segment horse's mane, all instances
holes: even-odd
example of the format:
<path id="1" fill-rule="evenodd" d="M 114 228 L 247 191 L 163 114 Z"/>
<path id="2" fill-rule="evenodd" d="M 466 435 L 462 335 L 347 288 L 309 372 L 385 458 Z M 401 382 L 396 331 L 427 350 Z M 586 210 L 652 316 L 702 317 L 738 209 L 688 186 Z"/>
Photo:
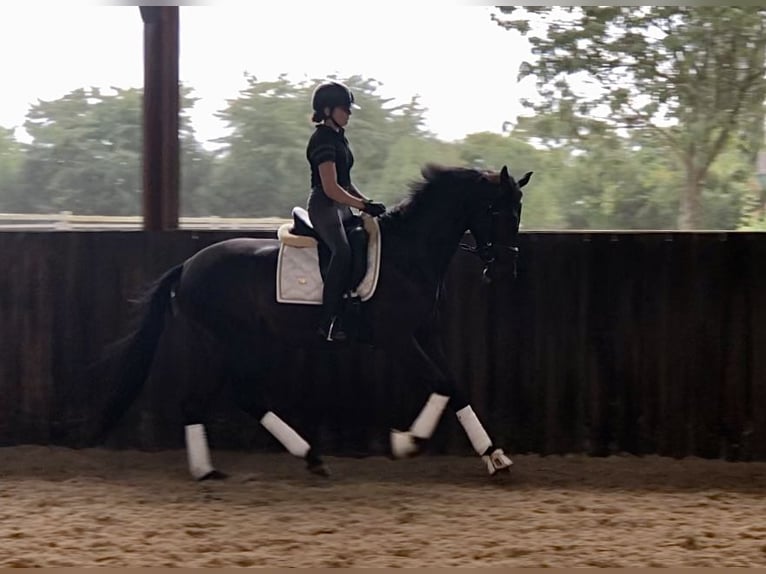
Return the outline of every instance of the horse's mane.
<path id="1" fill-rule="evenodd" d="M 428 162 L 421 170 L 422 178 L 411 182 L 408 187 L 409 194 L 380 218 L 394 224 L 420 211 L 426 205 L 429 211 L 437 210 L 439 206 L 448 206 L 467 181 L 474 181 L 480 177 L 480 172 L 475 169 L 463 167 L 450 167 Z"/>

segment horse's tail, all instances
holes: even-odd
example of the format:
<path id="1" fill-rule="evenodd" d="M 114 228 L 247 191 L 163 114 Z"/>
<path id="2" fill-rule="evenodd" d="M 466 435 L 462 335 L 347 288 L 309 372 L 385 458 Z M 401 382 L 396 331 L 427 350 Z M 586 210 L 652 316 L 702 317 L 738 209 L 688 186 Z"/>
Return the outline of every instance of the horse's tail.
<path id="1" fill-rule="evenodd" d="M 165 326 L 165 320 L 170 307 L 172 290 L 180 278 L 184 264 L 180 264 L 168 271 L 151 286 L 136 303 L 144 310 L 137 328 L 125 337 L 113 344 L 111 354 L 119 355 L 114 386 L 105 408 L 97 419 L 98 423 L 93 440 L 98 443 L 102 442 L 137 398 L 149 374 L 159 341 Z"/>

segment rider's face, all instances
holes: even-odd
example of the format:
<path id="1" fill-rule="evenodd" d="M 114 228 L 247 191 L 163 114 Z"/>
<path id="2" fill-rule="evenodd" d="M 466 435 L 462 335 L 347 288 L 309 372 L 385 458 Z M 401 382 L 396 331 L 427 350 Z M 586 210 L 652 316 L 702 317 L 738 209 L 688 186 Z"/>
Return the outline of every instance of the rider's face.
<path id="1" fill-rule="evenodd" d="M 331 118 L 336 125 L 340 127 L 344 127 L 348 124 L 351 113 L 351 108 L 344 106 L 338 106 L 333 109 L 331 114 Z"/>

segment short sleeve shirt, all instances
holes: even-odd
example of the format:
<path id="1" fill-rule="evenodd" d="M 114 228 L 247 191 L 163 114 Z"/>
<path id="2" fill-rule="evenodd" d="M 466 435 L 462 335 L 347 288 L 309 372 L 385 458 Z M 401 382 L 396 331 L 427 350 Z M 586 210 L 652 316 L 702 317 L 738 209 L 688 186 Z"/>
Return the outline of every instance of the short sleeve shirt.
<path id="1" fill-rule="evenodd" d="M 318 166 L 324 162 L 331 161 L 335 163 L 338 184 L 347 189 L 351 183 L 350 172 L 354 162 L 354 158 L 342 128 L 337 132 L 329 126 L 319 124 L 307 144 L 306 154 L 311 170 L 311 188 L 321 188 L 321 179 L 319 175 Z"/>

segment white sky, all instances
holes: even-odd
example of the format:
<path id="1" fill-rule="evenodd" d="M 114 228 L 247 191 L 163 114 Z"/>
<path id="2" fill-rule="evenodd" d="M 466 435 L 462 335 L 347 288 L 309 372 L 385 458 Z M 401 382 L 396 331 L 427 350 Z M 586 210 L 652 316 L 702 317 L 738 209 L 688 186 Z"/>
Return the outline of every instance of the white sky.
<path id="1" fill-rule="evenodd" d="M 453 140 L 475 131 L 501 131 L 503 121 L 514 120 L 521 109 L 520 98 L 534 96 L 534 87 L 530 78 L 518 87 L 515 79 L 521 61 L 530 57 L 527 41 L 491 22 L 489 6 L 472 6 L 449 3 L 388 1 L 386 10 L 376 10 L 377 3 L 327 1 L 319 3 L 269 1 L 180 7 L 181 80 L 193 87 L 200 100 L 192 117 L 199 139 L 208 140 L 222 135 L 223 125 L 212 115 L 244 86 L 244 71 L 266 81 L 286 72 L 293 79 L 359 74 L 382 82 L 381 94 L 404 102 L 417 93 L 428 110 L 428 127 L 443 139 Z M 141 87 L 143 80 L 143 26 L 137 6 L 4 3 L 0 3 L 0 20 L 4 25 L 0 40 L 0 51 L 4 56 L 0 126 L 20 127 L 29 106 L 38 99 L 55 99 L 78 87 L 93 86 Z M 323 17 L 317 6 L 321 6 L 339 32 L 333 32 L 338 43 L 323 52 L 316 41 Z"/>

